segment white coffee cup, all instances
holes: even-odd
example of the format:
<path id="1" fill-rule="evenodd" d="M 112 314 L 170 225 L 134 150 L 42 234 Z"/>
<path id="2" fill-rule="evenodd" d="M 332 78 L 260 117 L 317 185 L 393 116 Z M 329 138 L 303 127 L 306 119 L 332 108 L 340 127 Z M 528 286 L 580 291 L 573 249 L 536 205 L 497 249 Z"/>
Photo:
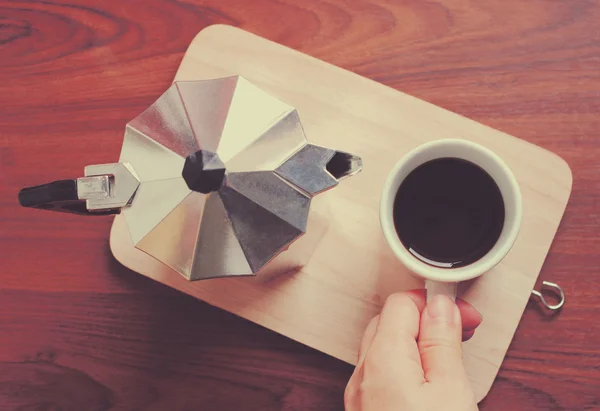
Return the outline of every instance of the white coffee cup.
<path id="1" fill-rule="evenodd" d="M 487 148 L 467 140 L 453 139 L 444 139 L 429 142 L 414 149 L 400 159 L 390 173 L 384 185 L 380 206 L 380 220 L 385 238 L 397 258 L 415 275 L 425 280 L 428 298 L 440 293 L 447 295 L 454 299 L 456 295 L 456 286 L 458 282 L 473 279 L 487 272 L 501 261 L 511 249 L 518 235 L 522 217 L 522 201 L 518 184 L 513 174 L 503 160 Z M 463 159 L 475 164 L 485 170 L 496 183 L 501 193 L 504 203 L 505 215 L 503 228 L 497 241 L 490 251 L 480 259 L 468 265 L 456 268 L 442 268 L 429 265 L 413 256 L 402 243 L 396 231 L 393 215 L 395 197 L 402 182 L 417 167 L 431 160 L 450 157 Z"/>

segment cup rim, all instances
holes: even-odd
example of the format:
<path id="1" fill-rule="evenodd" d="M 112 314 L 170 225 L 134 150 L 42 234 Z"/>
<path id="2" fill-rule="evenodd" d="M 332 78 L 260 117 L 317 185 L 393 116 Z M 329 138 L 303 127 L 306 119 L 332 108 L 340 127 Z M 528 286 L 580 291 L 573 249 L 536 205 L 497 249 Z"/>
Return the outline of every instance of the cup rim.
<path id="1" fill-rule="evenodd" d="M 394 165 L 384 184 L 380 202 L 380 221 L 385 239 L 396 256 L 411 272 L 424 279 L 440 282 L 456 282 L 469 280 L 477 277 L 488 271 L 498 264 L 508 253 L 514 244 L 519 233 L 522 217 L 522 199 L 518 183 L 511 170 L 500 157 L 486 147 L 468 140 L 460 139 L 441 139 L 428 142 L 417 147 L 406 154 Z M 404 166 L 417 156 L 439 145 L 447 145 L 467 147 L 478 152 L 499 166 L 500 171 L 506 179 L 515 209 L 514 217 L 507 235 L 500 246 L 491 254 L 492 249 L 482 258 L 467 266 L 456 268 L 442 268 L 432 266 L 420 261 L 411 254 L 402 243 L 396 231 L 393 219 L 393 204 L 398 189 L 403 179 L 398 182 L 398 174 L 403 170 Z M 507 228 L 506 221 L 503 230 Z"/>

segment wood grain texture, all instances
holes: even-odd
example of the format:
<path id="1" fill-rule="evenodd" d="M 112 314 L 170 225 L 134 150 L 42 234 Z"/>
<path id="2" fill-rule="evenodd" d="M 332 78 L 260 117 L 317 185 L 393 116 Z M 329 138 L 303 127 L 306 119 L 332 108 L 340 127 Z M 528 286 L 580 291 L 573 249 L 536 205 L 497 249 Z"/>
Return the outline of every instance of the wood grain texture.
<path id="1" fill-rule="evenodd" d="M 424 286 L 397 259 L 385 242 L 379 220 L 379 202 L 385 179 L 399 158 L 421 144 L 442 138 L 465 138 L 490 148 L 506 162 L 519 184 L 523 203 L 523 217 L 515 245 L 501 263 L 480 278 L 461 285 L 460 296 L 477 308 L 485 319 L 473 339 L 463 345 L 463 361 L 478 403 L 489 392 L 527 304 L 564 212 L 572 185 L 571 171 L 563 160 L 544 149 L 378 83 L 229 25 L 214 25 L 201 31 L 190 44 L 175 77 L 179 81 L 207 80 L 238 74 L 263 90 L 296 108 L 306 135 L 311 143 L 359 155 L 364 165 L 363 172 L 312 200 L 307 233 L 267 267 L 256 278 L 237 278 L 192 282 L 133 245 L 126 216 L 117 216 L 111 229 L 110 246 L 113 256 L 130 269 L 349 363 L 356 363 L 360 341 L 369 321 L 381 311 L 383 303 L 390 294 Z M 315 246 L 315 250 L 300 271 L 277 276 L 273 267 L 279 259 L 297 261 L 297 255 L 305 256 Z M 160 242 L 163 248 L 170 246 L 168 242 Z M 172 225 L 172 233 L 180 232 Z"/>
<path id="2" fill-rule="evenodd" d="M 575 176 L 570 204 L 540 278 L 559 282 L 566 290 L 569 302 L 559 316 L 547 317 L 532 304 L 525 313 L 494 387 L 482 404 L 481 410 L 591 410 L 600 408 L 600 325 L 598 310 L 600 251 L 600 30 L 600 4 L 596 1 L 403 1 L 232 1 L 168 2 L 164 1 L 100 2 L 67 0 L 62 2 L 0 0 L 0 409 L 127 410 L 197 409 L 240 410 L 341 410 L 343 389 L 352 367 L 132 273 L 114 262 L 107 247 L 110 219 L 78 217 L 20 209 L 15 199 L 19 188 L 49 180 L 79 176 L 86 164 L 114 161 L 119 154 L 124 124 L 152 102 L 169 84 L 188 44 L 199 30 L 213 23 L 233 24 L 552 150 L 567 160 Z"/>

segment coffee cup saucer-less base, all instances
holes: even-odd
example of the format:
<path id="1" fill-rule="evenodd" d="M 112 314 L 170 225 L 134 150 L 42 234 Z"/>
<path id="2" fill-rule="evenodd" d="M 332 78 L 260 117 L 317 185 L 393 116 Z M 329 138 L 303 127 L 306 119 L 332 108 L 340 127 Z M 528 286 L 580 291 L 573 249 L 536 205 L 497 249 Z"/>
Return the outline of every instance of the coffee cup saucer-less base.
<path id="1" fill-rule="evenodd" d="M 557 156 L 541 148 L 360 76 L 233 27 L 213 26 L 202 31 L 192 42 L 176 75 L 177 80 L 209 79 L 239 74 L 268 92 L 297 108 L 304 128 L 312 143 L 350 152 L 363 157 L 364 171 L 325 195 L 330 211 L 329 226 L 317 250 L 301 272 L 264 279 L 260 277 L 210 280 L 192 283 L 131 245 L 127 228 L 120 216 L 116 217 L 110 236 L 111 250 L 118 261 L 133 270 L 349 363 L 354 363 L 362 334 L 370 318 L 376 314 L 389 294 L 424 285 L 407 272 L 385 243 L 379 224 L 379 200 L 385 179 L 397 160 L 412 149 L 428 141 L 446 138 L 468 139 L 483 145 L 502 157 L 518 180 L 523 200 L 523 218 L 518 238 L 510 252 L 493 271 L 459 288 L 459 294 L 483 313 L 484 321 L 472 340 L 464 344 L 464 362 L 479 401 L 487 394 L 497 374 L 545 259 L 565 209 L 571 189 L 571 173 L 567 164 Z M 315 204 L 312 212 L 319 212 L 319 205 Z"/>

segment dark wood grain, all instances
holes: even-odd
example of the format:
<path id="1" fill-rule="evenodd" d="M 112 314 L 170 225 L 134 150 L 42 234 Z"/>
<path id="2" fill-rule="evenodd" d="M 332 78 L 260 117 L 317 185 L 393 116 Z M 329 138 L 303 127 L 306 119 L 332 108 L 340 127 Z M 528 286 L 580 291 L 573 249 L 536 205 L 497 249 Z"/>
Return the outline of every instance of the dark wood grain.
<path id="1" fill-rule="evenodd" d="M 528 307 L 492 391 L 482 404 L 481 410 L 600 410 L 600 2 L 587 0 L 477 1 L 308 0 L 110 1 L 73 0 L 53 1 L 0 1 L 0 410 L 342 410 L 342 393 L 352 367 L 128 271 L 115 262 L 108 249 L 109 217 L 87 218 L 18 208 L 15 195 L 22 186 L 81 175 L 85 165 L 116 161 L 125 123 L 152 102 L 169 84 L 189 42 L 198 31 L 215 22 L 235 25 L 457 112 L 551 150 L 564 157 L 574 170 L 573 196 L 540 278 L 562 284 L 569 299 L 561 314 L 549 317 L 532 304 Z"/>

